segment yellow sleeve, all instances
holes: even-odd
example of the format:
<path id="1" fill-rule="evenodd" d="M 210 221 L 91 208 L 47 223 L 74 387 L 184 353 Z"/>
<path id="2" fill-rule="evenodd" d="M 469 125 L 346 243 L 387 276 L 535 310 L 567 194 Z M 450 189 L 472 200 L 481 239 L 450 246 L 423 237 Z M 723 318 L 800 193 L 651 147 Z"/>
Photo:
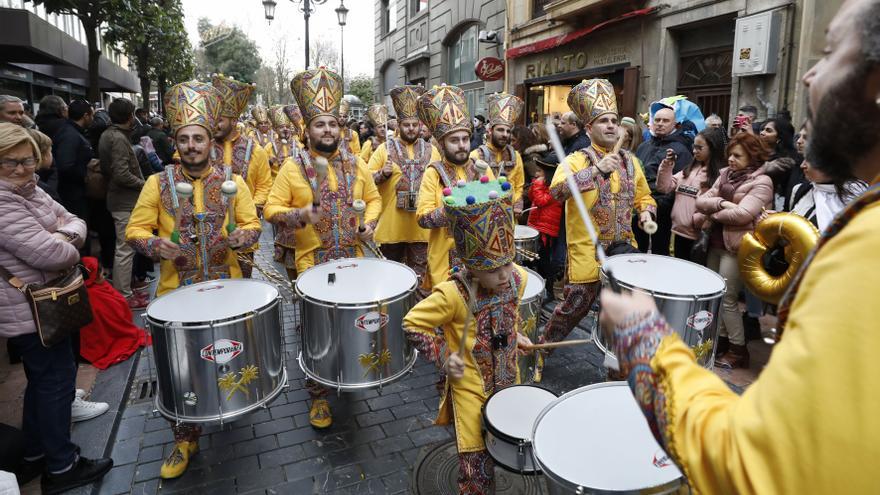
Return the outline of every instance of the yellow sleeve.
<path id="1" fill-rule="evenodd" d="M 358 172 L 362 186 L 361 197 L 367 204 L 366 210 L 364 214 L 364 223 L 377 222 L 382 209 L 381 198 L 372 176 L 365 163 L 362 159 L 357 159 Z"/>
<path id="2" fill-rule="evenodd" d="M 515 152 L 516 158 L 514 168 L 509 174 L 509 179 L 512 185 L 514 192 L 514 202 L 517 202 L 521 200 L 523 195 L 524 185 L 525 180 L 524 167 L 521 154 L 519 152 Z"/>
<path id="3" fill-rule="evenodd" d="M 416 215 L 419 219 L 435 210 L 440 206 L 436 201 L 438 189 L 443 187 L 440 183 L 440 178 L 438 173 L 434 167 L 428 167 L 424 172 L 418 195 L 418 202 Z"/>
<path id="4" fill-rule="evenodd" d="M 361 147 L 359 135 L 357 131 L 351 129 L 351 137 L 350 146 L 353 154 L 359 156 L 361 152 Z"/>
<path id="5" fill-rule="evenodd" d="M 635 172 L 635 190 L 634 207 L 638 212 L 651 211 L 656 217 L 656 202 L 652 196 L 649 186 L 646 180 L 641 162 L 637 157 L 632 156 Z"/>
<path id="6" fill-rule="evenodd" d="M 273 142 L 271 139 L 266 145 L 261 148 L 265 151 L 265 152 L 267 156 L 267 159 L 270 160 L 274 159 L 276 155 L 275 151 L 275 147 L 273 146 Z"/>
<path id="7" fill-rule="evenodd" d="M 372 154 L 369 159 L 369 162 L 367 167 L 370 172 L 373 173 L 377 172 L 383 168 L 386 163 L 388 155 L 387 148 L 387 142 L 381 144 Z"/>
<path id="8" fill-rule="evenodd" d="M 432 144 L 431 145 L 431 157 L 429 163 L 437 162 L 442 160 L 442 157 L 437 147 Z"/>
<path id="9" fill-rule="evenodd" d="M 125 232 L 126 240 L 148 239 L 154 237 L 154 231 L 159 229 L 159 216 L 161 212 L 161 203 L 158 179 L 160 174 L 154 174 L 148 177 L 132 212 Z"/>
<path id="10" fill-rule="evenodd" d="M 554 191 L 561 193 L 561 198 L 568 199 L 571 195 L 566 184 L 566 180 L 567 176 L 565 172 L 565 167 L 561 165 L 556 168 L 550 184 L 551 191 L 556 199 L 561 201 L 560 197 Z M 574 174 L 585 167 L 587 163 L 587 159 L 584 153 L 575 152 L 570 154 L 565 158 L 564 162 Z"/>
<path id="11" fill-rule="evenodd" d="M 285 159 L 285 161 L 275 180 L 265 204 L 263 212 L 264 217 L 267 221 L 271 221 L 275 215 L 284 214 L 294 209 L 292 202 L 293 196 L 292 191 L 293 187 L 292 180 L 292 175 L 298 172 L 293 168 L 297 167 L 297 163 L 291 158 Z"/>
<path id="12" fill-rule="evenodd" d="M 263 148 L 256 146 L 253 150 L 251 161 L 248 171 L 248 180 L 251 181 L 254 187 L 253 203 L 261 206 L 265 204 L 273 184 L 272 176 L 267 153 Z"/>
<path id="13" fill-rule="evenodd" d="M 441 366 L 449 353 L 458 350 L 464 319 L 465 308 L 454 282 L 446 281 L 437 285 L 429 296 L 418 303 L 404 316 L 403 325 L 407 339 L 419 352 L 423 357 Z M 437 328 L 443 328 L 443 332 L 438 332 Z"/>
<path id="14" fill-rule="evenodd" d="M 368 139 L 364 144 L 360 151 L 359 156 L 362 160 L 366 161 L 370 160 L 371 155 L 373 150 L 372 149 L 372 140 Z"/>
<path id="15" fill-rule="evenodd" d="M 472 160 L 476 161 L 477 160 L 482 160 L 482 157 L 479 151 L 479 148 L 478 148 L 471 151 L 469 156 Z"/>
<path id="16" fill-rule="evenodd" d="M 261 231 L 261 223 L 257 215 L 255 204 L 248 188 L 244 180 L 238 175 L 233 175 L 234 179 L 238 186 L 238 191 L 235 201 L 235 214 L 236 226 L 240 229 Z"/>
<path id="17" fill-rule="evenodd" d="M 415 305 L 405 316 L 403 322 L 404 327 L 408 332 L 412 331 L 433 336 L 437 333 L 435 330 L 452 321 L 455 315 L 456 301 L 450 299 L 442 289 L 446 284 L 453 283 L 448 281 L 440 284 L 434 289 L 430 295 Z"/>

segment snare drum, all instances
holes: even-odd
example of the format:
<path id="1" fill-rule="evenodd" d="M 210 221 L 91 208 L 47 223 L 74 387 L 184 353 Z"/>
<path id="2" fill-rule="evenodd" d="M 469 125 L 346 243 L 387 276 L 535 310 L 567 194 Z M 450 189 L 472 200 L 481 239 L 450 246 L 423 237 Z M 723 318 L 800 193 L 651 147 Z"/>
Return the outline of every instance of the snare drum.
<path id="1" fill-rule="evenodd" d="M 287 384 L 283 355 L 281 296 L 275 287 L 263 281 L 247 279 L 228 279 L 200 283 L 179 288 L 155 300 L 147 307 L 144 320 L 152 335 L 158 388 L 155 398 L 156 409 L 168 419 L 189 423 L 227 422 L 263 406 L 276 397 Z"/>
<path id="2" fill-rule="evenodd" d="M 522 265 L 525 262 L 535 261 L 539 257 L 540 245 L 540 232 L 533 228 L 525 225 L 515 225 L 514 233 L 516 250 L 515 262 Z"/>
<path id="3" fill-rule="evenodd" d="M 298 358 L 299 364 L 305 374 L 320 384 L 342 391 L 350 391 L 378 387 L 403 377 L 414 365 L 417 353 L 406 340 L 402 325 L 403 318 L 414 304 L 417 275 L 409 266 L 388 260 L 371 258 L 350 258 L 336 260 L 317 265 L 305 271 L 296 281 L 295 290 L 301 301 L 302 329 L 302 347 Z"/>
<path id="4" fill-rule="evenodd" d="M 538 415 L 532 430 L 532 446 L 537 467 L 546 477 L 550 494 L 617 493 L 661 494 L 675 492 L 684 482 L 682 474 L 654 438 L 647 423 L 626 382 L 606 382 L 579 388 L 560 397 L 549 405 Z"/>
<path id="5" fill-rule="evenodd" d="M 606 270 L 610 269 L 622 288 L 632 291 L 640 291 L 652 295 L 661 313 L 686 344 L 694 350 L 698 363 L 707 368 L 713 368 L 719 314 L 722 298 L 726 290 L 724 279 L 714 271 L 695 263 L 667 256 L 636 253 L 616 255 L 608 258 L 601 271 L 602 279 L 606 281 Z M 602 332 L 594 328 L 593 337 L 600 349 L 607 354 L 611 355 Z"/>
<path id="6" fill-rule="evenodd" d="M 527 273 L 527 281 L 519 307 L 521 326 L 521 331 L 534 343 L 538 342 L 542 304 L 545 287 L 545 280 L 536 272 L 527 268 L 523 268 Z M 518 364 L 521 381 L 525 383 L 534 381 L 537 352 L 532 352 L 518 358 Z"/>
<path id="7" fill-rule="evenodd" d="M 525 474 L 535 474 L 540 472 L 534 464 L 531 444 L 532 430 L 535 420 L 543 409 L 558 398 L 555 394 L 543 388 L 531 385 L 515 385 L 497 391 L 492 394 L 482 408 L 482 415 L 485 445 L 492 458 L 501 466 L 510 471 Z"/>

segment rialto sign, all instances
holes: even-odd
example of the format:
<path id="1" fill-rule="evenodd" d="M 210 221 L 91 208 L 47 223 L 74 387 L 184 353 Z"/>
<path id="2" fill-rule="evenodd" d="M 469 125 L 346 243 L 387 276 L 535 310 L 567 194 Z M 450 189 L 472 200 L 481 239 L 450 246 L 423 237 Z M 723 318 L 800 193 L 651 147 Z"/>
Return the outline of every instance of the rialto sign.
<path id="1" fill-rule="evenodd" d="M 582 70 L 591 67 L 598 67 L 628 62 L 629 56 L 625 46 L 619 46 L 602 49 L 584 50 L 570 53 L 545 56 L 525 65 L 525 79 L 529 79 L 548 76 Z"/>

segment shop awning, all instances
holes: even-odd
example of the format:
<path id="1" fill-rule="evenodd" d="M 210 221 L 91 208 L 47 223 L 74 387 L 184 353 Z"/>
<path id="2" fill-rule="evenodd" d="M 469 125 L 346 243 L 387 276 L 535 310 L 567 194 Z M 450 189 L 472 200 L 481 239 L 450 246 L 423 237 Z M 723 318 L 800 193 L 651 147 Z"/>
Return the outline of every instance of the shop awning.
<path id="1" fill-rule="evenodd" d="M 565 34 L 545 39 L 522 46 L 509 49 L 506 52 L 506 59 L 512 59 L 531 54 L 538 53 L 559 47 L 606 27 L 628 19 L 649 15 L 660 9 L 660 5 L 632 11 L 594 25 L 590 26 Z"/>

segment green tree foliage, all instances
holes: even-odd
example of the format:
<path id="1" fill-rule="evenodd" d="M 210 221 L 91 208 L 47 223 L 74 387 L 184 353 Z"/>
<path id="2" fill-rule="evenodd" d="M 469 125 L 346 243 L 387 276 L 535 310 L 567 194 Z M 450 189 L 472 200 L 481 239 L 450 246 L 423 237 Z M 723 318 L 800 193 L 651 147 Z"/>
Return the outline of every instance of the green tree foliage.
<path id="1" fill-rule="evenodd" d="M 243 82 L 256 82 L 256 74 L 262 63 L 255 42 L 247 37 L 238 27 L 228 28 L 228 33 L 222 36 L 216 36 L 217 27 L 210 23 L 209 19 L 201 18 L 198 23 L 198 29 L 203 40 L 196 59 L 197 63 L 197 75 L 201 78 L 208 79 L 212 73 L 221 73 Z M 206 36 L 211 38 L 206 41 Z"/>
<path id="2" fill-rule="evenodd" d="M 366 107 L 374 103 L 374 80 L 367 76 L 357 76 L 348 80 L 347 87 L 347 93 L 357 96 Z"/>

